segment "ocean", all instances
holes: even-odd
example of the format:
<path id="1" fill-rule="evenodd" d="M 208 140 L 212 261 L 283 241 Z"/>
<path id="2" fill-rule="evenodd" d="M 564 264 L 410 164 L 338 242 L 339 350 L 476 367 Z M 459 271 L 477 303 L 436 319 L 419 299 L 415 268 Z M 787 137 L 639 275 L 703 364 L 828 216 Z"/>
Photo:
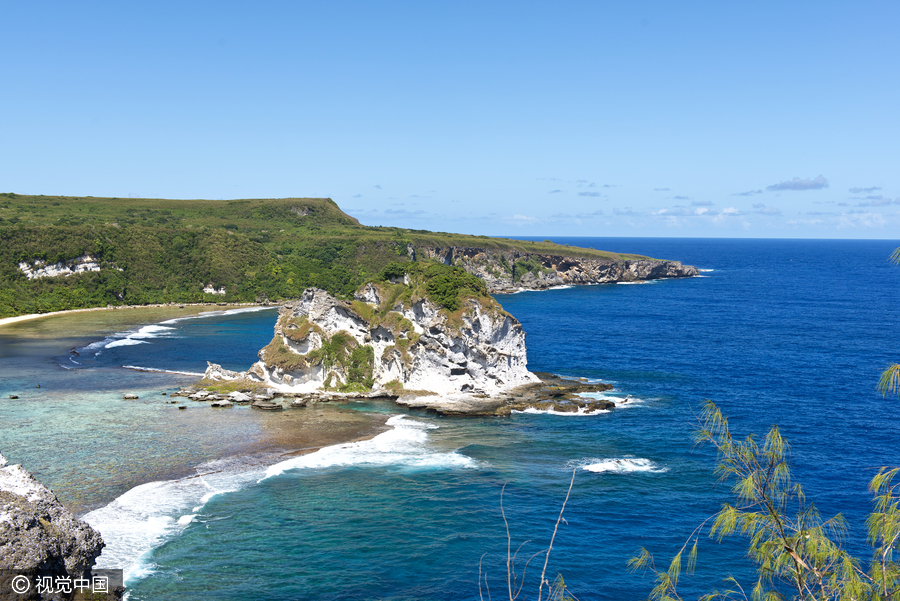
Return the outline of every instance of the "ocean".
<path id="1" fill-rule="evenodd" d="M 550 581 L 560 575 L 577 599 L 642 599 L 653 586 L 652 578 L 627 571 L 627 561 L 645 546 L 664 567 L 697 525 L 732 498 L 729 486 L 716 481 L 714 451 L 693 442 L 703 400 L 712 399 L 729 417 L 734 434 L 762 436 L 776 423 L 789 443 L 794 475 L 824 516 L 842 513 L 848 522 L 847 549 L 866 558 L 865 517 L 872 507 L 867 485 L 878 466 L 900 464 L 900 400 L 882 398 L 875 388 L 881 370 L 900 358 L 895 327 L 900 323 L 900 268 L 886 262 L 898 241 L 590 238 L 553 238 L 554 242 L 678 260 L 701 268 L 701 277 L 631 285 L 584 286 L 497 296 L 501 305 L 521 321 L 527 334 L 529 369 L 613 383 L 612 398 L 632 397 L 622 408 L 592 415 L 516 414 L 509 418 L 445 418 L 376 401 L 264 415 L 246 408 L 220 411 L 188 401 L 188 411 L 179 411 L 161 394 L 196 379 L 210 361 L 245 370 L 272 336 L 274 310 L 228 311 L 209 316 L 149 315 L 144 319 L 79 329 L 25 322 L 0 330 L 0 453 L 29 469 L 100 531 L 108 544 L 98 565 L 125 568 L 130 600 L 186 599 L 473 599 L 507 597 L 506 518 L 520 577 L 526 560 L 547 547 L 573 474 L 574 482 L 546 569 Z M 697 574 L 681 582 L 682 594 L 692 597 L 722 586 L 730 574 L 752 587 L 753 571 L 740 536 L 722 542 L 701 538 Z M 374 437 L 354 443 L 329 445 L 306 455 L 284 455 L 293 428 L 337 428 L 334 438 L 365 432 Z M 543 555 L 528 564 L 520 599 L 536 599 Z M 122 392 L 139 392 L 140 401 L 122 401 Z"/>

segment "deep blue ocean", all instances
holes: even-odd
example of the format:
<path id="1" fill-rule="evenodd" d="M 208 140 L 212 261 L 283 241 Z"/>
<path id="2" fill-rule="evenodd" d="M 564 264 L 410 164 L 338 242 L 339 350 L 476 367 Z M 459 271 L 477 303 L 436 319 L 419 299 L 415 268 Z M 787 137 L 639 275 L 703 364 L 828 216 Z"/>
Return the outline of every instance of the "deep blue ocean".
<path id="1" fill-rule="evenodd" d="M 900 400 L 883 398 L 875 389 L 881 370 L 900 359 L 900 268 L 886 261 L 898 241 L 581 238 L 552 238 L 556 242 L 679 260 L 702 269 L 702 277 L 634 285 L 599 285 L 497 296 L 503 307 L 521 321 L 527 334 L 529 369 L 614 383 L 613 397 L 633 396 L 634 401 L 611 412 L 584 416 L 518 414 L 508 418 L 443 418 L 382 403 L 354 403 L 350 410 L 391 415 L 390 430 L 372 439 L 293 458 L 252 462 L 229 453 L 229 437 L 258 435 L 247 420 L 211 416 L 208 408 L 182 412 L 185 446 L 175 444 L 168 405 L 148 404 L 115 419 L 131 433 L 114 445 L 80 445 L 52 427 L 50 436 L 37 431 L 67 411 L 67 427 L 77 429 L 83 414 L 106 422 L 112 397 L 125 389 L 157 390 L 193 380 L 193 376 L 126 370 L 123 365 L 200 374 L 209 360 L 245 370 L 270 338 L 276 314 L 271 310 L 186 319 L 151 328 L 152 322 L 71 341 L 79 356 L 64 348 L 25 374 L 50 381 L 56 411 L 43 411 L 26 404 L 0 406 L 0 451 L 58 485 L 77 490 L 71 479 L 104 457 L 105 473 L 87 480 L 84 487 L 113 482 L 114 495 L 86 516 L 109 543 L 100 565 L 128 569 L 131 600 L 479 599 L 479 565 L 493 599 L 506 595 L 506 533 L 500 509 L 501 492 L 514 550 L 523 542 L 519 563 L 547 546 L 574 470 L 574 484 L 546 571 L 551 580 L 559 573 L 577 599 L 642 599 L 653 586 L 651 578 L 628 572 L 625 563 L 644 546 L 665 566 L 697 525 L 732 497 L 714 475 L 715 453 L 693 442 L 702 401 L 712 399 L 729 416 L 734 434 L 762 436 L 775 423 L 789 442 L 795 477 L 824 515 L 844 514 L 850 528 L 845 546 L 866 557 L 864 517 L 872 507 L 866 485 L 878 466 L 900 464 Z M 697 575 L 682 582 L 682 593 L 691 597 L 721 586 L 729 574 L 752 586 L 752 570 L 739 539 L 701 540 Z M 116 471 L 128 455 L 153 457 L 154 475 L 166 461 L 161 445 L 174 461 L 200 464 L 200 478 L 120 477 Z M 530 563 L 520 599 L 536 599 L 542 556 Z M 4 375 L 11 378 L 19 343 L 2 338 Z M 33 427 L 12 426 L 26 418 Z"/>

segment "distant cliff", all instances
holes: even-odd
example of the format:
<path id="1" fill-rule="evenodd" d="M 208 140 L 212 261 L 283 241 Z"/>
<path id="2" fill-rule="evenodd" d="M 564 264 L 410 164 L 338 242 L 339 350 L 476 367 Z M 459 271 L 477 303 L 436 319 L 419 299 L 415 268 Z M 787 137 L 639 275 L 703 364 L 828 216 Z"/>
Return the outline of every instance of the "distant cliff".
<path id="1" fill-rule="evenodd" d="M 490 293 L 512 292 L 521 289 L 546 289 L 554 286 L 645 281 L 668 278 L 681 278 L 698 276 L 697 267 L 683 265 L 677 261 L 659 260 L 647 258 L 621 259 L 585 257 L 523 252 L 518 250 L 452 247 L 409 247 L 408 251 L 415 259 L 432 258 L 448 265 L 455 265 L 484 280 Z"/>

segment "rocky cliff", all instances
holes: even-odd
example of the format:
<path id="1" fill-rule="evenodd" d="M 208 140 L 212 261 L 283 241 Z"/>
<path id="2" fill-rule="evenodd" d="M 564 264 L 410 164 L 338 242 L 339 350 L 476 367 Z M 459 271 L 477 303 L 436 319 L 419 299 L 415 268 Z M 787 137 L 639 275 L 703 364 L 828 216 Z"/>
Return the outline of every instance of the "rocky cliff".
<path id="1" fill-rule="evenodd" d="M 417 247 L 409 246 L 406 251 L 413 259 L 426 258 L 436 259 L 447 265 L 455 265 L 484 280 L 490 294 L 512 292 L 522 289 L 545 289 L 553 286 L 645 281 L 659 279 L 693 277 L 699 275 L 696 267 L 683 265 L 679 262 L 644 258 L 625 260 L 529 253 L 513 250 L 502 250 L 468 247 Z"/>
<path id="2" fill-rule="evenodd" d="M 19 465 L 8 466 L 6 460 L 0 454 L 0 571 L 7 570 L 26 575 L 32 581 L 38 576 L 79 578 L 84 577 L 89 573 L 104 545 L 99 533 L 84 522 L 77 519 L 57 500 L 56 496 Z M 12 572 L 3 572 L 7 576 Z"/>
<path id="3" fill-rule="evenodd" d="M 207 372 L 207 379 L 232 379 L 245 378 L 283 392 L 332 391 L 358 393 L 385 391 L 395 397 L 405 390 L 429 391 L 444 396 L 471 396 L 492 394 L 540 381 L 527 369 L 525 335 L 520 323 L 484 292 L 484 284 L 466 273 L 436 265 L 412 274 L 399 274 L 393 282 L 364 285 L 350 302 L 338 300 L 319 288 L 306 289 L 299 301 L 281 307 L 272 342 L 260 351 L 260 360 L 245 374 L 228 373 L 213 365 Z"/>

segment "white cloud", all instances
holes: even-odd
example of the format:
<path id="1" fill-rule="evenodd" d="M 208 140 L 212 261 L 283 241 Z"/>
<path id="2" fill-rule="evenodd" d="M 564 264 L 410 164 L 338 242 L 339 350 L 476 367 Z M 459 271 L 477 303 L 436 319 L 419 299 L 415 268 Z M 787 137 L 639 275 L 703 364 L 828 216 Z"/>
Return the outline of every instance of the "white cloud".
<path id="1" fill-rule="evenodd" d="M 792 191 L 815 190 L 828 188 L 828 180 L 821 175 L 815 178 L 809 179 L 803 179 L 796 177 L 789 181 L 783 181 L 777 184 L 769 185 L 766 189 L 770 191 L 777 191 L 788 190 Z"/>

